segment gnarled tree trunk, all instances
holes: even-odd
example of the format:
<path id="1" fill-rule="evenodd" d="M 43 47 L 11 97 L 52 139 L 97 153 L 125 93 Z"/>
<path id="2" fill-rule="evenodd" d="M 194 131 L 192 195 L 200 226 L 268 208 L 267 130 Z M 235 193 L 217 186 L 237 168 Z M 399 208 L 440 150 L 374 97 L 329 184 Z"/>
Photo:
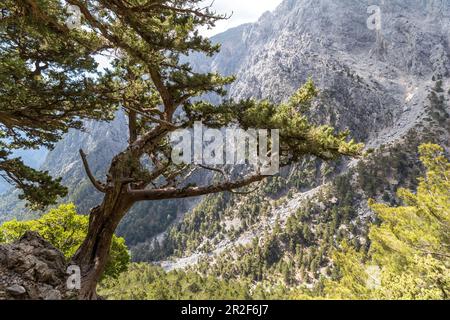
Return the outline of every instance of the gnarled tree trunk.
<path id="1" fill-rule="evenodd" d="M 86 300 L 97 299 L 96 288 L 106 267 L 113 236 L 118 225 L 124 216 L 132 206 L 134 202 L 127 194 L 126 185 L 123 181 L 131 174 L 132 168 L 125 160 L 128 156 L 127 151 L 115 157 L 113 161 L 109 172 L 107 186 L 103 191 L 105 192 L 102 204 L 91 209 L 89 223 L 89 227 L 87 235 L 84 241 L 73 257 L 71 263 L 80 267 L 81 271 L 81 288 L 79 292 L 79 299 Z"/>
<path id="2" fill-rule="evenodd" d="M 97 299 L 96 287 L 105 269 L 113 236 L 116 229 L 122 218 L 133 204 L 123 199 L 115 205 L 107 201 L 109 197 L 105 197 L 104 202 L 98 207 L 92 208 L 88 232 L 85 240 L 72 259 L 72 264 L 79 266 L 81 270 L 81 288 L 79 294 L 79 298 L 84 300 Z"/>
<path id="3" fill-rule="evenodd" d="M 79 299 L 88 300 L 97 299 L 96 287 L 105 269 L 113 236 L 116 229 L 120 221 L 132 205 L 133 204 L 125 200 L 122 200 L 114 206 L 106 200 L 110 197 L 105 197 L 103 204 L 92 209 L 88 232 L 85 240 L 72 259 L 72 264 L 79 266 L 81 270 L 81 288 L 79 292 Z"/>

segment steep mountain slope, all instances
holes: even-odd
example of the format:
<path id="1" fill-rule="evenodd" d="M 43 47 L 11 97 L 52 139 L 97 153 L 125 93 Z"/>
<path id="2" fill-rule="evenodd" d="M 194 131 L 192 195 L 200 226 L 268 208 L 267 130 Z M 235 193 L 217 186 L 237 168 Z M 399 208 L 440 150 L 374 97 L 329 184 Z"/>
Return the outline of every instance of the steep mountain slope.
<path id="1" fill-rule="evenodd" d="M 267 97 L 276 101 L 284 100 L 311 75 L 321 90 L 320 100 L 310 115 L 319 122 L 331 123 L 342 129 L 349 128 L 353 136 L 375 151 L 364 160 L 327 164 L 309 159 L 262 186 L 259 191 L 248 197 L 237 197 L 226 195 L 208 197 L 177 226 L 171 230 L 166 240 L 138 246 L 135 253 L 141 259 L 157 260 L 168 254 L 178 258 L 161 263 L 166 269 L 181 268 L 197 264 L 197 270 L 227 277 L 251 276 L 258 281 L 270 274 L 290 274 L 294 281 L 313 280 L 332 271 L 328 255 L 330 248 L 343 239 L 349 239 L 358 247 L 367 245 L 367 226 L 374 218 L 366 204 L 370 197 L 395 204 L 395 191 L 402 186 L 414 187 L 421 169 L 417 157 L 417 147 L 421 142 L 432 141 L 448 147 L 450 130 L 448 97 L 449 43 L 450 4 L 445 1 L 339 1 L 283 1 L 275 12 L 265 14 L 257 23 L 243 26 L 220 35 L 224 50 L 210 61 L 196 57 L 195 65 L 203 70 L 234 71 L 238 79 L 229 89 L 234 98 Z M 367 26 L 368 6 L 378 4 L 381 10 L 382 26 L 380 30 L 372 30 Z M 242 61 L 238 69 L 231 57 L 237 56 Z M 271 267 L 273 272 L 260 272 Z"/>
<path id="2" fill-rule="evenodd" d="M 330 248 L 341 240 L 349 238 L 359 246 L 365 246 L 367 223 L 374 219 L 367 207 L 367 199 L 371 197 L 395 203 L 394 192 L 400 186 L 413 186 L 421 168 L 415 155 L 420 141 L 434 141 L 448 147 L 450 130 L 448 114 L 450 19 L 450 3 L 445 0 L 420 1 L 414 0 L 371 1 L 367 0 L 286 0 L 273 12 L 264 14 L 257 23 L 240 26 L 214 37 L 214 41 L 222 44 L 222 51 L 211 59 L 198 54 L 187 58 L 198 71 L 214 70 L 226 75 L 236 74 L 238 80 L 228 88 L 230 96 L 237 98 L 255 97 L 281 101 L 287 98 L 311 76 L 321 91 L 319 99 L 309 113 L 316 122 L 332 124 L 338 128 L 351 130 L 352 136 L 375 151 L 366 160 L 347 160 L 326 164 L 314 159 L 307 159 L 261 186 L 257 193 L 245 197 L 226 194 L 191 200 L 155 202 L 136 206 L 120 227 L 119 231 L 132 247 L 135 260 L 165 260 L 169 255 L 176 258 L 162 263 L 168 269 L 192 265 L 207 258 L 208 262 L 198 264 L 199 270 L 232 277 L 249 276 L 261 281 L 264 268 L 273 268 L 272 276 L 285 272 L 295 281 L 313 280 L 321 274 L 332 272 L 327 258 Z M 75 202 L 82 213 L 97 203 L 98 195 L 86 180 L 77 151 L 81 147 L 87 152 L 94 175 L 101 177 L 113 155 L 124 147 L 125 142 L 120 133 L 127 129 L 125 118 L 120 113 L 113 124 L 88 123 L 86 132 L 72 132 L 49 154 L 44 167 L 56 176 L 64 176 L 64 181 L 73 191 L 67 199 Z M 381 29 L 373 30 L 367 26 L 368 8 L 377 4 L 381 11 Z M 14 201 L 4 199 L 1 208 L 3 217 L 15 208 Z"/>

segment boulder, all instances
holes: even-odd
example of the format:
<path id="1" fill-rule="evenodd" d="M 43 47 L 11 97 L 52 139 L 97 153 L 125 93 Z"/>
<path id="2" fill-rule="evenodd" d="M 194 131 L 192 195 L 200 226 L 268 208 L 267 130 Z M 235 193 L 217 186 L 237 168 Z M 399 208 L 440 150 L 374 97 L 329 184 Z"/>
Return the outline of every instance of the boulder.
<path id="1" fill-rule="evenodd" d="M 63 254 L 56 248 L 35 232 L 28 231 L 17 241 L 13 243 L 0 245 L 0 300 L 4 299 L 37 300 L 54 300 L 69 299 L 77 296 L 72 292 L 68 291 L 66 287 L 67 276 L 66 272 L 67 268 L 67 263 Z"/>

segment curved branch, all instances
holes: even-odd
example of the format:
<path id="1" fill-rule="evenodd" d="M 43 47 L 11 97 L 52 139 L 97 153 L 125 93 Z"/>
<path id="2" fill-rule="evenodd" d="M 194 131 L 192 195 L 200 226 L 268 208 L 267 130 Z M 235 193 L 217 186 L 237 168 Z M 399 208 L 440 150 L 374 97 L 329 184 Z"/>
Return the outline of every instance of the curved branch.
<path id="1" fill-rule="evenodd" d="M 86 155 L 82 149 L 80 149 L 79 152 L 82 159 L 83 165 L 85 169 L 87 175 L 90 181 L 94 186 L 97 190 L 103 193 L 106 193 L 106 188 L 103 183 L 100 182 L 96 180 L 90 169 L 86 156 Z"/>
<path id="2" fill-rule="evenodd" d="M 247 186 L 251 184 L 265 179 L 266 176 L 257 174 L 238 181 L 228 182 L 202 187 L 191 187 L 180 189 L 172 188 L 145 190 L 136 190 L 128 189 L 128 192 L 134 201 L 159 200 L 184 198 L 195 197 L 210 194 L 231 191 Z"/>

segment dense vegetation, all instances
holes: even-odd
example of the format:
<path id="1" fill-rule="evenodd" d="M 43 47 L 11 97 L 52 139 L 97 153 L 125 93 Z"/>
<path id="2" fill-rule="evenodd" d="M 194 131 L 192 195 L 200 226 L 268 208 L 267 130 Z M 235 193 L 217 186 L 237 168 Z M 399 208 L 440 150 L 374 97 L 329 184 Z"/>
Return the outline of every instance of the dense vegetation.
<path id="1" fill-rule="evenodd" d="M 189 274 L 181 271 L 177 272 L 165 273 L 162 269 L 146 264 L 132 264 L 127 272 L 114 281 L 103 281 L 100 287 L 99 293 L 109 299 L 122 300 L 157 300 L 210 299 L 249 299 L 248 288 L 244 285 L 237 281 L 228 283 L 212 277 L 202 277 L 194 273 Z"/>
<path id="2" fill-rule="evenodd" d="M 405 205 L 397 207 L 391 207 L 387 205 L 371 203 L 372 208 L 381 220 L 381 224 L 371 227 L 370 233 L 371 247 L 368 255 L 364 255 L 345 244 L 335 255 L 335 262 L 341 272 L 338 281 L 326 283 L 324 292 L 327 297 L 351 299 L 449 299 L 450 291 L 450 164 L 443 154 L 443 149 L 436 145 L 427 144 L 420 147 L 421 160 L 427 171 L 425 177 L 421 178 L 416 194 L 406 189 L 400 189 L 397 194 Z"/>

